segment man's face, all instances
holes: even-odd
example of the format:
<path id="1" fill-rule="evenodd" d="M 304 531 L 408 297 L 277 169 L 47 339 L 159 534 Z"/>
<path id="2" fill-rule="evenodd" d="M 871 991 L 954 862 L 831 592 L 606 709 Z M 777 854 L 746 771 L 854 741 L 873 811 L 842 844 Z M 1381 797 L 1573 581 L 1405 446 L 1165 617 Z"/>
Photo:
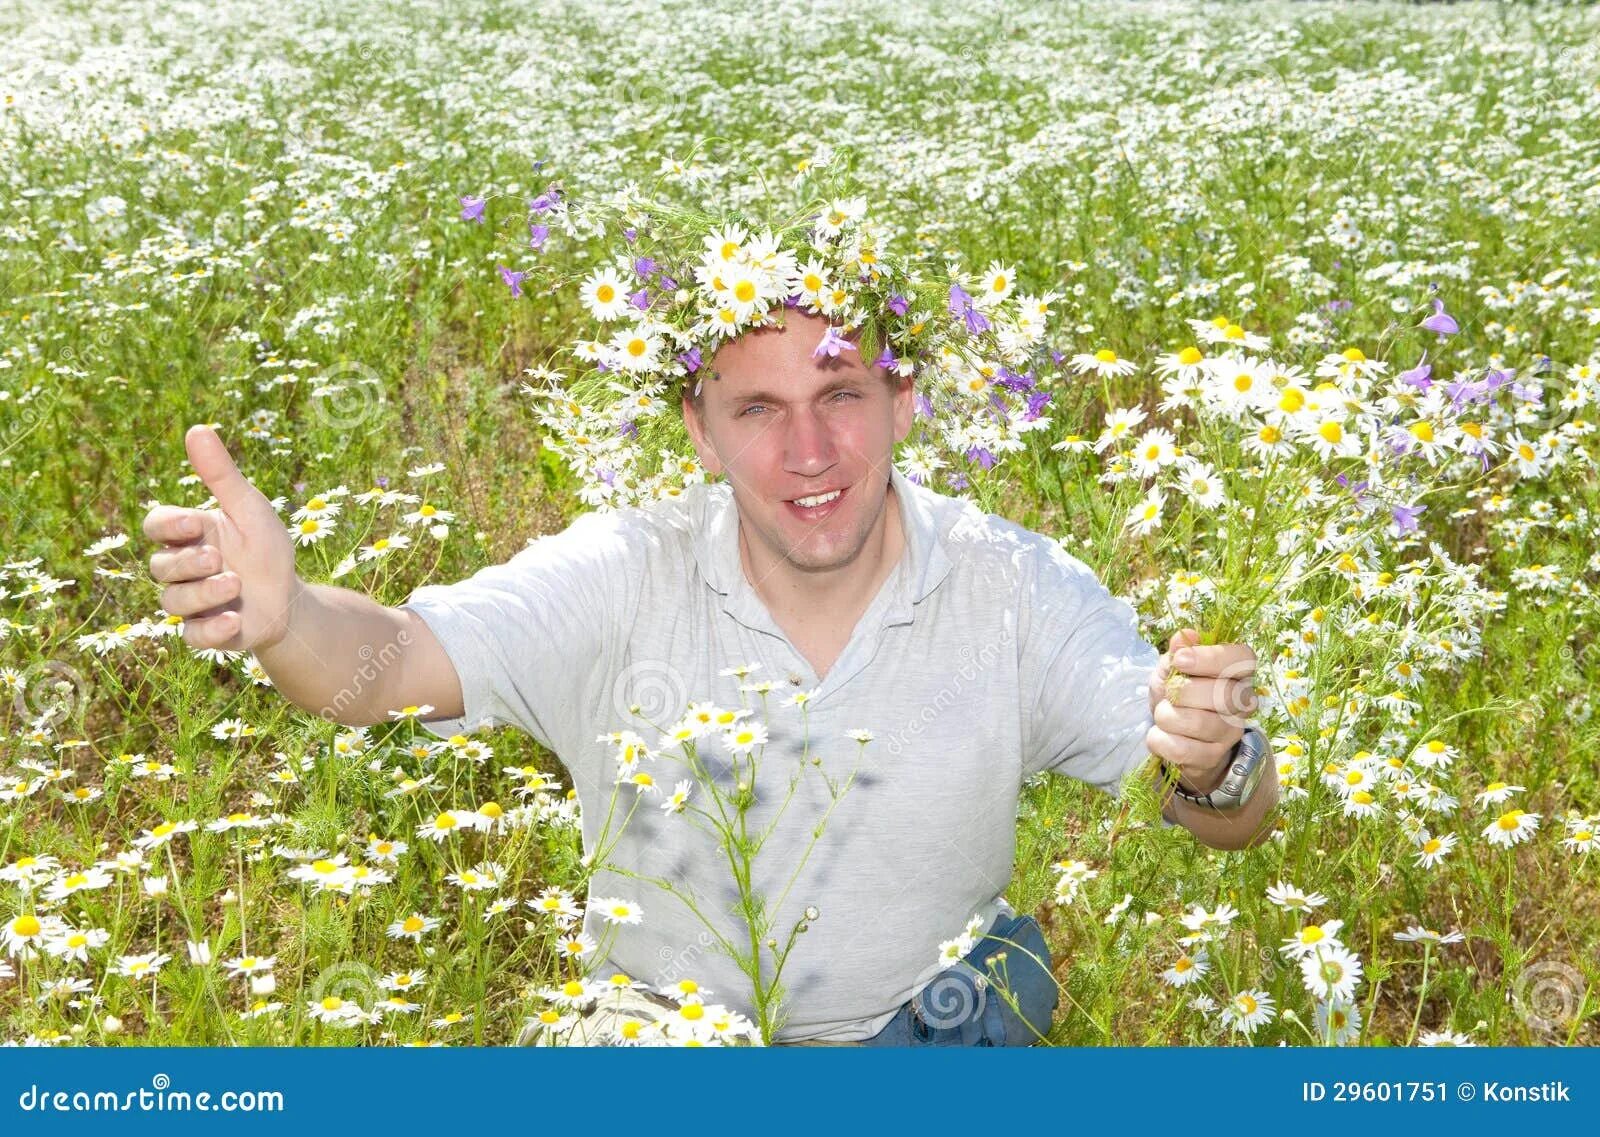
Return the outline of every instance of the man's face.
<path id="1" fill-rule="evenodd" d="M 913 411 L 912 379 L 896 377 L 891 384 L 882 370 L 860 360 L 855 350 L 842 350 L 837 359 L 811 356 L 830 324 L 824 318 L 789 310 L 783 327 L 751 331 L 720 347 L 710 365 L 719 378 L 705 377 L 699 409 L 685 398 L 683 416 L 702 465 L 713 474 L 726 473 L 749 541 L 757 541 L 801 570 L 820 572 L 848 565 L 857 557 L 885 508 L 893 445 L 909 433 Z M 842 491 L 833 501 L 806 508 L 795 500 Z"/>

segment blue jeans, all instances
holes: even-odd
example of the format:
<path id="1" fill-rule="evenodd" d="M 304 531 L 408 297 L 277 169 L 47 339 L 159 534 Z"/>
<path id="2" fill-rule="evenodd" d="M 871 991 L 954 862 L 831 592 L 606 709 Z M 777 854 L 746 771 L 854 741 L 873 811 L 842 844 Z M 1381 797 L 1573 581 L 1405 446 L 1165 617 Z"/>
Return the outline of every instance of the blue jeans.
<path id="1" fill-rule="evenodd" d="M 879 1033 L 859 1044 L 865 1046 L 1030 1046 L 1049 1032 L 1060 992 L 1051 970 L 1051 958 L 1039 925 L 1031 916 L 1001 916 L 962 962 L 944 970 L 898 1012 Z"/>

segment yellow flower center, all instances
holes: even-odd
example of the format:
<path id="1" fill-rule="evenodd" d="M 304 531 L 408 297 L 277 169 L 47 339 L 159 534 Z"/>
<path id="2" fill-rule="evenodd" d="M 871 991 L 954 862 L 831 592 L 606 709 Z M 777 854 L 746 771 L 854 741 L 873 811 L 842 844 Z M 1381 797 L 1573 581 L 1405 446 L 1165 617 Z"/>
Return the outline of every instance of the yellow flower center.
<path id="1" fill-rule="evenodd" d="M 614 288 L 609 284 L 601 283 L 596 290 L 596 299 L 601 303 L 609 304 L 614 300 L 616 293 Z"/>
<path id="2" fill-rule="evenodd" d="M 736 299 L 743 303 L 748 303 L 754 300 L 756 295 L 756 288 L 753 282 L 747 280 L 739 282 L 734 291 Z"/>
<path id="3" fill-rule="evenodd" d="M 403 930 L 407 933 L 415 934 L 421 931 L 425 925 L 424 920 L 414 915 L 406 918 L 403 922 Z"/>
<path id="4" fill-rule="evenodd" d="M 1097 361 L 1105 363 L 1113 363 L 1117 362 L 1117 356 L 1115 352 L 1109 349 L 1101 349 L 1094 354 Z"/>
<path id="5" fill-rule="evenodd" d="M 26 914 L 17 918 L 13 923 L 13 932 L 18 936 L 26 938 L 35 936 L 40 933 L 42 926 L 36 916 Z"/>
<path id="6" fill-rule="evenodd" d="M 1200 362 L 1205 358 L 1203 354 L 1197 347 L 1189 346 L 1182 349 L 1178 354 L 1179 363 L 1186 366 L 1191 366 Z"/>

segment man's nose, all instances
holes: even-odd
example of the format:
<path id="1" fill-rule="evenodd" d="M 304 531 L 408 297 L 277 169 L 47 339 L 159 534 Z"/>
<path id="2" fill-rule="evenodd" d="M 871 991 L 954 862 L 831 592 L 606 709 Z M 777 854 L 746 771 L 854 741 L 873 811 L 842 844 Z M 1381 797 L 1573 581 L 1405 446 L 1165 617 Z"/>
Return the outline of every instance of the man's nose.
<path id="1" fill-rule="evenodd" d="M 837 460 L 837 453 L 828 423 L 812 408 L 807 407 L 796 410 L 790 417 L 785 429 L 785 465 L 787 470 L 808 475 L 818 473 L 832 466 Z"/>

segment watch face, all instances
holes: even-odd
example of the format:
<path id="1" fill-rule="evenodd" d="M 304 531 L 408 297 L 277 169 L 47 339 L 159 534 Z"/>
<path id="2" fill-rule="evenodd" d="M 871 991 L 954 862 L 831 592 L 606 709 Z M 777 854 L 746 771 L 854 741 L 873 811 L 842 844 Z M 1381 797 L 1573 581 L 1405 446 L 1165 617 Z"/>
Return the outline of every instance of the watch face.
<path id="1" fill-rule="evenodd" d="M 1240 795 L 1241 802 L 1249 799 L 1259 784 L 1268 765 L 1269 750 L 1266 744 L 1265 736 L 1254 728 L 1249 728 L 1245 734 L 1240 757 L 1250 764 Z"/>
<path id="2" fill-rule="evenodd" d="M 1247 800 L 1251 797 L 1261 781 L 1268 764 L 1264 757 L 1257 761 L 1247 776 L 1241 792 L 1241 801 Z"/>

